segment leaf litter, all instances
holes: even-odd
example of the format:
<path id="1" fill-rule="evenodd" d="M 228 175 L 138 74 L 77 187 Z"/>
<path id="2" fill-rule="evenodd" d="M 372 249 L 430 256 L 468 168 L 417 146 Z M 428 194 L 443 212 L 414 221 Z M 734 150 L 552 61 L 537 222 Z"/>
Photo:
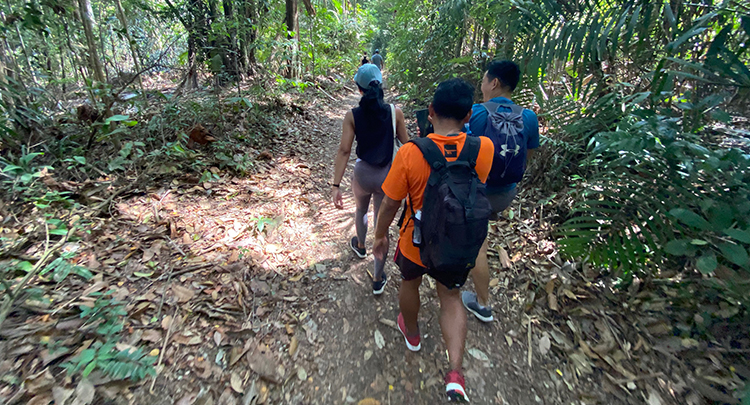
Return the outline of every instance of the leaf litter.
<path id="1" fill-rule="evenodd" d="M 240 403 L 353 403 L 370 404 L 391 403 L 430 403 L 440 395 L 445 360 L 436 324 L 437 302 L 431 279 L 422 287 L 425 307 L 420 318 L 425 343 L 438 349 L 418 357 L 381 351 L 387 340 L 401 339 L 396 324 L 395 286 L 381 301 L 373 301 L 362 280 L 366 270 L 346 254 L 346 235 L 352 231 L 351 214 L 334 211 L 328 201 L 330 166 L 343 111 L 357 102 L 351 95 L 334 104 L 306 99 L 280 99 L 282 133 L 267 139 L 268 149 L 247 147 L 246 154 L 258 158 L 248 176 L 239 177 L 226 170 L 211 168 L 216 179 L 199 185 L 195 174 L 155 175 L 149 182 L 134 174 L 72 186 L 84 191 L 95 187 L 100 193 L 133 184 L 110 200 L 115 219 L 89 215 L 91 234 L 82 234 L 75 262 L 97 271 L 94 286 L 72 279 L 61 284 L 45 315 L 31 310 L 25 323 L 16 313 L 2 332 L 16 350 L 6 352 L 1 367 L 11 384 L 0 388 L 0 397 L 13 392 L 29 400 L 89 403 L 98 395 L 116 391 L 124 401 L 149 404 L 147 387 L 111 387 L 102 380 L 65 381 L 63 373 L 47 374 L 92 343 L 81 337 L 75 305 L 93 305 L 91 293 L 113 288 L 129 313 L 124 330 L 150 351 L 165 356 L 154 390 L 170 395 L 180 404 Z M 513 212 L 490 226 L 491 294 L 499 321 L 484 328 L 469 320 L 470 357 L 511 372 L 501 381 L 469 367 L 466 380 L 481 398 L 495 398 L 495 403 L 535 404 L 537 397 L 547 403 L 562 403 L 572 397 L 617 403 L 644 399 L 650 404 L 674 404 L 695 396 L 725 402 L 748 379 L 745 342 L 727 336 L 716 349 L 740 347 L 740 351 L 712 350 L 696 339 L 672 339 L 685 322 L 665 311 L 677 288 L 668 278 L 659 290 L 640 282 L 630 301 L 598 282 L 603 272 L 584 263 L 565 263 L 556 250 L 549 228 L 539 222 L 536 202 L 544 197 L 539 190 L 524 189 L 514 202 Z M 727 319 L 734 309 L 726 304 L 690 316 L 691 322 L 708 323 L 708 318 Z M 58 358 L 40 349 L 39 333 L 66 344 Z M 521 314 L 533 317 L 532 348 L 527 343 Z M 508 384 L 536 394 L 517 396 L 502 386 Z M 527 352 L 533 352 L 532 367 L 522 370 Z M 299 114 L 292 105 L 316 104 Z M 358 314 L 376 311 L 369 323 Z"/>

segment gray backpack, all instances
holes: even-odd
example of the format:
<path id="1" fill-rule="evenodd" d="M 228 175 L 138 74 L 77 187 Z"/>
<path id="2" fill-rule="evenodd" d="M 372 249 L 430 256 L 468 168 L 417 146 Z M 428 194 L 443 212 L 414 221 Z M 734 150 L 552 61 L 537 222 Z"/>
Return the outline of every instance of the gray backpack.
<path id="1" fill-rule="evenodd" d="M 488 112 L 487 123 L 484 135 L 493 141 L 495 150 L 492 167 L 486 185 L 501 186 L 519 182 L 524 174 L 527 151 L 526 140 L 523 135 L 524 125 L 522 115 L 524 108 L 514 104 L 503 104 L 491 102 L 482 104 Z"/>

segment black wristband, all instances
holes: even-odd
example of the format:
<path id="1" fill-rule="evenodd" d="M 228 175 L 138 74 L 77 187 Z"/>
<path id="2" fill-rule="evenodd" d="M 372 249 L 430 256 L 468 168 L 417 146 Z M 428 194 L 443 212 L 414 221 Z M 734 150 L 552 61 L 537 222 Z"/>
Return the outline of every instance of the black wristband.
<path id="1" fill-rule="evenodd" d="M 332 184 L 332 187 L 339 188 L 340 188 L 340 184 Z"/>

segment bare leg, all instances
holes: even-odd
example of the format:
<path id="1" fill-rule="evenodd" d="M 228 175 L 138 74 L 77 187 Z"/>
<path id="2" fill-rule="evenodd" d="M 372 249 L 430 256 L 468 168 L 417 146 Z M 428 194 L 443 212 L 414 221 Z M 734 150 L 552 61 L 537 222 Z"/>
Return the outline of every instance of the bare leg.
<path id="1" fill-rule="evenodd" d="M 421 303 L 419 293 L 419 287 L 422 281 L 422 277 L 411 280 L 402 280 L 402 281 L 399 291 L 399 304 L 401 313 L 404 319 L 406 330 L 408 336 L 413 336 L 419 333 L 417 322 L 418 314 Z M 461 305 L 460 297 L 458 300 L 459 305 Z"/>
<path id="2" fill-rule="evenodd" d="M 488 240 L 486 239 L 480 250 L 477 257 L 475 266 L 470 273 L 473 280 L 477 296 L 478 303 L 482 306 L 488 306 L 489 302 L 489 267 L 487 254 L 488 246 Z"/>
<path id="3" fill-rule="evenodd" d="M 385 264 L 385 260 L 379 260 L 378 258 L 374 258 L 374 264 L 373 281 L 381 281 L 383 278 Z M 384 197 L 384 193 L 381 191 L 372 195 L 374 215 L 374 223 L 377 224 L 378 215 L 382 201 Z"/>
<path id="4" fill-rule="evenodd" d="M 437 291 L 440 302 L 440 324 L 444 341 L 448 352 L 451 370 L 461 370 L 467 330 L 467 317 L 460 296 L 460 292 L 458 288 L 450 290 L 440 283 L 437 283 Z"/>

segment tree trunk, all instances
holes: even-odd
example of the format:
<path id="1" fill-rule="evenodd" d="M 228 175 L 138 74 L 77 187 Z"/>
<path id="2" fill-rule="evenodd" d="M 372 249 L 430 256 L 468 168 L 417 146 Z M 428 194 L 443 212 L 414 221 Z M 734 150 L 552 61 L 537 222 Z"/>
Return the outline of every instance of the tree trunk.
<path id="1" fill-rule="evenodd" d="M 240 43 L 241 61 L 243 69 L 246 74 L 252 74 L 253 68 L 255 64 L 255 52 L 254 43 L 256 39 L 259 24 L 258 13 L 254 0 L 245 0 L 242 4 L 242 15 L 243 17 L 241 26 Z"/>
<path id="2" fill-rule="evenodd" d="M 140 64 L 137 55 L 136 45 L 129 33 L 129 29 L 127 20 L 120 0 L 115 0 L 116 11 L 117 17 L 121 24 L 125 37 L 128 42 L 131 55 L 133 59 L 134 69 L 136 73 L 141 72 Z M 143 88 L 142 78 L 140 74 L 137 79 L 139 84 L 142 90 Z"/>
<path id="3" fill-rule="evenodd" d="M 101 61 L 98 54 L 96 41 L 93 30 L 94 23 L 93 18 L 93 12 L 90 0 L 78 0 L 78 3 L 81 17 L 87 42 L 89 61 L 95 80 L 101 82 L 105 82 L 105 77 Z"/>
<path id="4" fill-rule="evenodd" d="M 298 0 L 286 0 L 286 21 L 288 34 L 288 38 L 292 40 L 292 46 L 290 50 L 290 54 L 287 60 L 287 68 L 286 77 L 291 78 L 297 78 L 299 75 L 299 36 L 300 34 L 298 16 Z"/>
<path id="5" fill-rule="evenodd" d="M 233 0 L 223 0 L 225 20 L 229 36 L 228 41 L 229 43 L 227 51 L 228 51 L 227 57 L 228 61 L 227 70 L 231 77 L 236 80 L 240 80 L 239 58 L 239 51 L 236 18 L 234 7 Z"/>

